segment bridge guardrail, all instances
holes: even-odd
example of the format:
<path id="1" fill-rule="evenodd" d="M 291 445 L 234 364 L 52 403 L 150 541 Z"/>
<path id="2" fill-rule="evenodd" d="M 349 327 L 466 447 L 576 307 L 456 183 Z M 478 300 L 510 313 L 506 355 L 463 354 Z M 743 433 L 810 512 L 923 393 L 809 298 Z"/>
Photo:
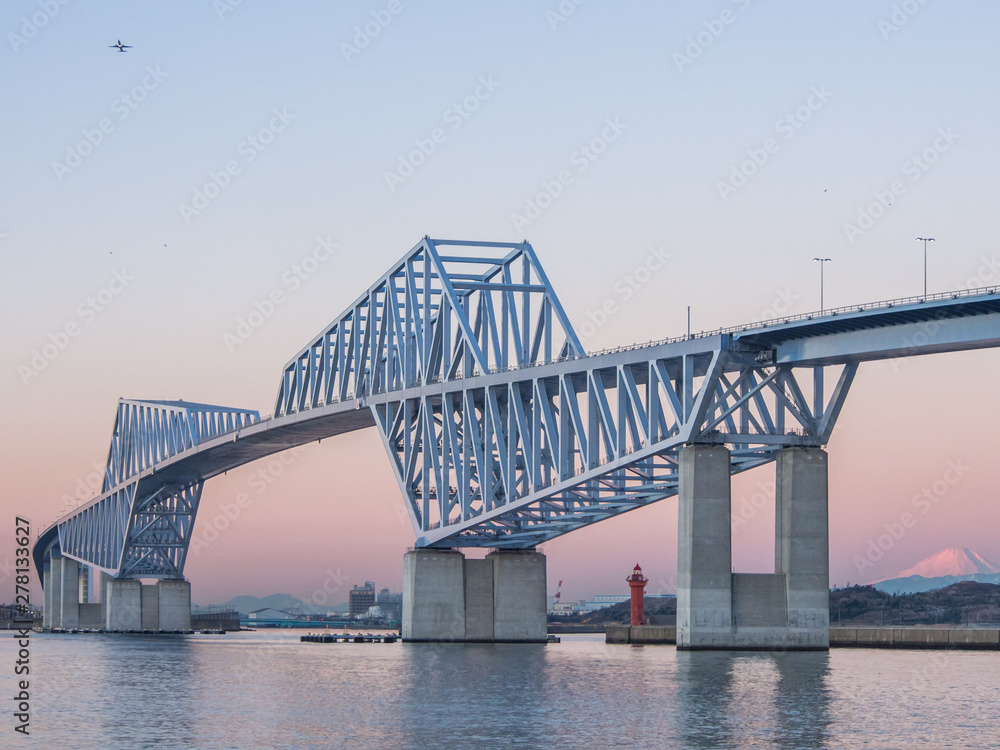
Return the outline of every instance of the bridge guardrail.
<path id="1" fill-rule="evenodd" d="M 835 317 L 842 314 L 891 308 L 895 306 L 1000 293 L 1000 285 L 955 291 L 911 296 L 845 306 L 763 320 L 756 322 L 718 328 L 700 332 L 599 350 L 580 355 L 572 355 L 539 361 L 524 365 L 514 365 L 504 368 L 490 368 L 489 374 L 509 372 L 604 355 L 649 348 L 664 345 L 734 333 L 742 333 L 800 321 Z M 443 381 L 439 376 L 426 382 L 431 385 Z M 357 394 L 350 393 L 344 402 L 354 400 Z M 259 421 L 265 422 L 273 418 L 273 412 Z M 340 403 L 342 399 L 334 398 L 327 404 Z M 473 376 L 481 375 L 480 370 L 474 369 Z M 400 388 L 391 390 L 404 390 Z"/>

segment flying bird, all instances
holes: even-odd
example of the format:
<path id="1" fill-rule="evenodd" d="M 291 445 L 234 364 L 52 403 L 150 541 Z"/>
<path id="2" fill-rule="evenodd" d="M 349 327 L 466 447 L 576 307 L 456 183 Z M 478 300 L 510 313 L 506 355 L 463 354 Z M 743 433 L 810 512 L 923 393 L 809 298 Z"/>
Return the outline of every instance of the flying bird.
<path id="1" fill-rule="evenodd" d="M 126 50 L 131 48 L 131 45 L 123 45 L 120 39 L 113 45 L 109 45 L 109 48 L 115 48 L 119 50 L 119 52 L 125 52 Z"/>

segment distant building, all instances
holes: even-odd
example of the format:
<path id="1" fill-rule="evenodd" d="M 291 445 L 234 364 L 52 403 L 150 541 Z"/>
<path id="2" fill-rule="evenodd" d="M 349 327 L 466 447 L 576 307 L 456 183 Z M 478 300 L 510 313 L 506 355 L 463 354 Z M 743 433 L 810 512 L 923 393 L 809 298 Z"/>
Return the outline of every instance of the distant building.
<path id="1" fill-rule="evenodd" d="M 392 622 L 400 621 L 402 617 L 402 593 L 391 593 L 387 586 L 380 590 L 376 599 L 376 603 L 382 611 L 384 617 Z"/>
<path id="2" fill-rule="evenodd" d="M 591 612 L 608 607 L 613 605 L 630 600 L 630 594 L 624 594 L 620 595 L 616 594 L 605 594 L 603 595 L 595 595 L 593 599 L 586 601 L 584 611 Z"/>
<path id="3" fill-rule="evenodd" d="M 354 586 L 349 593 L 349 615 L 352 617 L 363 616 L 368 612 L 369 608 L 376 604 L 375 584 L 367 580 L 363 586 Z"/>

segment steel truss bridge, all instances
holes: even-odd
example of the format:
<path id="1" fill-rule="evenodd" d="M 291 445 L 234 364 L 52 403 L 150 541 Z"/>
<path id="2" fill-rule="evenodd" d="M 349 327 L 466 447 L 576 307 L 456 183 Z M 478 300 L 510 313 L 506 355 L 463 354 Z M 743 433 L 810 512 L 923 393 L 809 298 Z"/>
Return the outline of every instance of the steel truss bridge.
<path id="1" fill-rule="evenodd" d="M 262 420 L 257 411 L 177 401 L 119 401 L 101 494 L 48 527 L 35 544 L 34 557 L 39 570 L 50 548 L 119 578 L 181 578 L 205 480 L 234 468 L 292 447 L 374 426 L 379 431 L 414 528 L 418 547 L 527 548 L 579 528 L 675 495 L 678 489 L 677 449 L 687 442 L 720 443 L 730 447 L 733 474 L 770 462 L 783 446 L 827 444 L 861 361 L 1000 346 L 1000 293 L 996 287 L 846 307 L 586 354 L 531 245 L 423 239 L 283 367 L 272 416 Z"/>

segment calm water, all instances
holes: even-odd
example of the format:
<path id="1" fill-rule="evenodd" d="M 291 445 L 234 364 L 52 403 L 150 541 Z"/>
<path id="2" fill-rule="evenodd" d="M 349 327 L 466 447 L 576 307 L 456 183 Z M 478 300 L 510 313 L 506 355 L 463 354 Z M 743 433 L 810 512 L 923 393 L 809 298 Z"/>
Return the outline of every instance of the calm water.
<path id="1" fill-rule="evenodd" d="M 828 654 L 679 653 L 672 647 L 605 646 L 602 636 L 565 636 L 559 645 L 299 644 L 298 633 L 262 632 L 218 636 L 156 637 L 32 635 L 32 738 L 15 737 L 7 708 L 0 735 L 0 747 L 131 748 L 716 748 L 976 748 L 1000 746 L 1000 653 L 910 651 L 836 650 Z M 6 633 L 2 638 L 4 696 L 13 695 L 13 643 Z"/>

